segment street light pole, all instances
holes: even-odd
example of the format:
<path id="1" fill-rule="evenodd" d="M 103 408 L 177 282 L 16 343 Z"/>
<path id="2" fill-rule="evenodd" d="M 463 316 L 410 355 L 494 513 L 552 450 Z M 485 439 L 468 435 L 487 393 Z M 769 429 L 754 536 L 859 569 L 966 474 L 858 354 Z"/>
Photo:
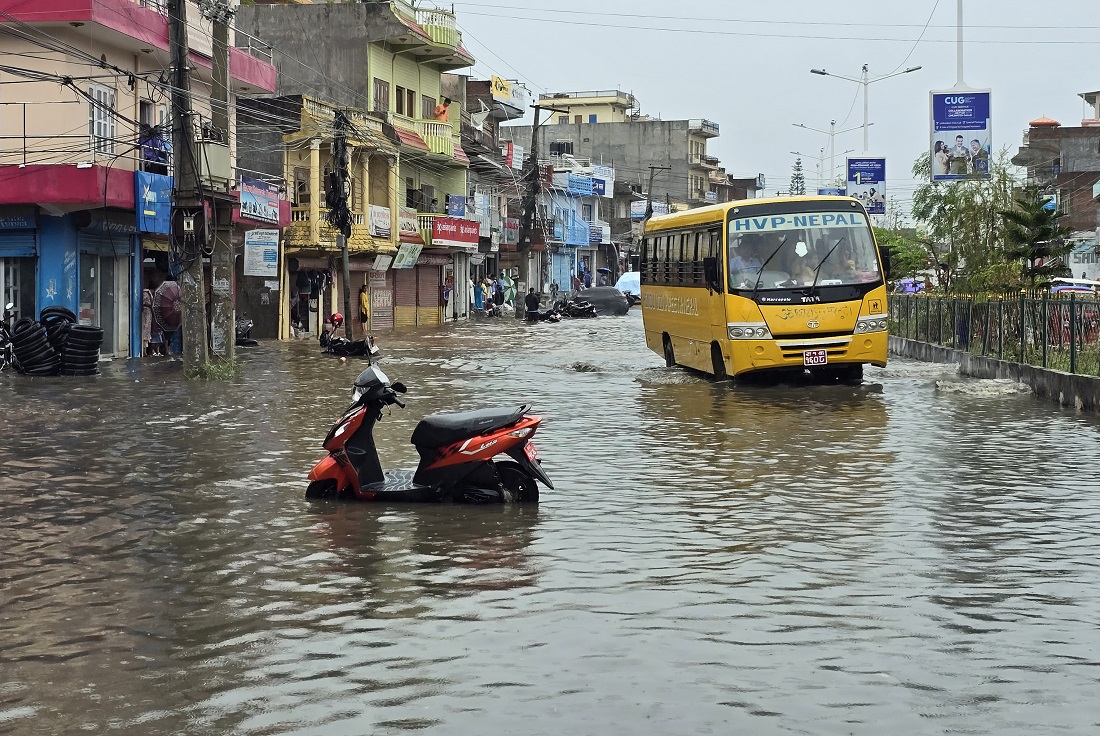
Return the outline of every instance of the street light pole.
<path id="1" fill-rule="evenodd" d="M 863 86 L 864 115 L 863 119 L 864 139 L 864 153 L 869 153 L 869 121 L 868 88 L 870 84 L 890 78 L 920 70 L 921 66 L 912 67 L 875 78 L 869 78 L 868 71 L 868 65 L 864 64 L 859 78 L 830 73 L 823 69 L 811 69 L 811 74 L 834 77 L 859 84 Z"/>
<path id="2" fill-rule="evenodd" d="M 829 136 L 829 180 L 833 180 L 835 169 L 835 143 L 834 139 L 836 135 L 856 130 L 859 126 L 854 126 L 850 128 L 839 131 L 835 130 L 836 120 L 831 120 L 829 130 L 824 130 L 815 128 L 802 124 L 793 124 L 794 126 L 824 134 Z"/>

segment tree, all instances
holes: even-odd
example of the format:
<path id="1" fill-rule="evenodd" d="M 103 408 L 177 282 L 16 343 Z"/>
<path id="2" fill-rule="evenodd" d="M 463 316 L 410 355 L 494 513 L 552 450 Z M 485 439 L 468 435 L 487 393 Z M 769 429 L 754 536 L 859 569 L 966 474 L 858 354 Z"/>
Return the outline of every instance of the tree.
<path id="1" fill-rule="evenodd" d="M 948 183 L 931 182 L 931 156 L 923 153 L 914 163 L 912 170 L 914 177 L 925 180 L 915 190 L 912 212 L 914 218 L 925 227 L 945 291 L 955 287 L 971 291 L 999 291 L 1019 287 L 1018 279 L 1006 254 L 1005 223 L 1000 212 L 1011 207 L 1013 191 L 1017 184 L 1016 168 L 1010 165 L 1006 151 L 1002 150 L 990 164 L 990 178 L 974 177 Z"/>
<path id="2" fill-rule="evenodd" d="M 881 250 L 890 252 L 890 270 L 886 277 L 892 280 L 910 277 L 928 267 L 929 253 L 927 245 L 901 231 L 875 227 L 874 231 L 877 242 Z"/>
<path id="3" fill-rule="evenodd" d="M 1065 238 L 1072 230 L 1058 222 L 1064 216 L 1053 209 L 1048 209 L 1036 189 L 1029 188 L 1021 191 L 1015 199 L 1014 206 L 999 212 L 1005 223 L 1006 255 L 1010 259 L 1023 262 L 1021 276 L 1031 289 L 1048 287 L 1050 278 L 1061 276 L 1072 276 L 1065 262 L 1065 257 L 1073 247 Z"/>
<path id="4" fill-rule="evenodd" d="M 805 195 L 806 191 L 805 186 L 805 180 L 801 158 L 800 157 L 795 160 L 792 172 L 792 176 L 790 182 L 790 196 L 796 196 Z"/>

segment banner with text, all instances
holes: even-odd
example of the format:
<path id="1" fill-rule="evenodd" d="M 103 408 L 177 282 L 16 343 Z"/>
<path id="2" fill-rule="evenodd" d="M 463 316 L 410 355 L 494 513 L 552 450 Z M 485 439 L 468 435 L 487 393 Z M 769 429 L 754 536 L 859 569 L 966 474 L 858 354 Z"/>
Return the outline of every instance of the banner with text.
<path id="1" fill-rule="evenodd" d="M 387 207 L 373 204 L 369 206 L 369 225 L 370 233 L 373 237 L 384 238 L 390 238 L 392 233 L 392 221 L 391 210 Z"/>
<path id="2" fill-rule="evenodd" d="M 865 157 L 847 159 L 847 180 L 846 188 L 848 195 L 860 201 L 870 214 L 885 214 L 886 208 L 886 163 L 884 158 Z"/>
<path id="3" fill-rule="evenodd" d="M 265 277 L 271 279 L 278 279 L 279 229 L 255 229 L 246 232 L 244 238 L 243 269 L 243 275 Z"/>
<path id="4" fill-rule="evenodd" d="M 471 252 L 477 252 L 479 239 L 479 224 L 475 221 L 466 220 L 448 217 L 434 217 L 432 225 L 432 245 L 457 248 Z"/>
<path id="5" fill-rule="evenodd" d="M 930 93 L 931 145 L 931 181 L 948 181 L 969 178 L 990 178 L 989 163 L 991 155 L 991 90 L 950 90 Z"/>
<path id="6" fill-rule="evenodd" d="M 242 175 L 240 179 L 240 216 L 246 219 L 274 224 L 279 224 L 279 189 L 274 184 Z"/>

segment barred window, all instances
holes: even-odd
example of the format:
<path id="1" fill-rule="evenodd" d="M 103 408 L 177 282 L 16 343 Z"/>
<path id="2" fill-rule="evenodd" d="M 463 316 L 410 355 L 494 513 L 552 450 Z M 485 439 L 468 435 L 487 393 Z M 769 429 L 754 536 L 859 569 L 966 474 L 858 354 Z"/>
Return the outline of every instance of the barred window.
<path id="1" fill-rule="evenodd" d="M 111 154 L 115 153 L 115 90 L 97 85 L 91 85 L 89 92 L 92 99 L 89 103 L 89 131 L 91 148 L 93 152 Z"/>

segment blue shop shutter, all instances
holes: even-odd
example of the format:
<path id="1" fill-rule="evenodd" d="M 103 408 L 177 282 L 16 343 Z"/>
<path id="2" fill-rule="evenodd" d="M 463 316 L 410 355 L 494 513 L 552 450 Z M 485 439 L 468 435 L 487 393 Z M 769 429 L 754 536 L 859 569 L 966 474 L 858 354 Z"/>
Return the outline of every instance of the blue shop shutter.
<path id="1" fill-rule="evenodd" d="M 36 239 L 34 230 L 21 230 L 0 233 L 0 257 L 34 257 L 36 253 Z"/>
<path id="2" fill-rule="evenodd" d="M 106 255 L 125 256 L 131 253 L 132 236 L 127 234 L 115 234 L 111 235 L 85 232 L 80 232 L 78 239 L 79 251 L 102 256 Z"/>

